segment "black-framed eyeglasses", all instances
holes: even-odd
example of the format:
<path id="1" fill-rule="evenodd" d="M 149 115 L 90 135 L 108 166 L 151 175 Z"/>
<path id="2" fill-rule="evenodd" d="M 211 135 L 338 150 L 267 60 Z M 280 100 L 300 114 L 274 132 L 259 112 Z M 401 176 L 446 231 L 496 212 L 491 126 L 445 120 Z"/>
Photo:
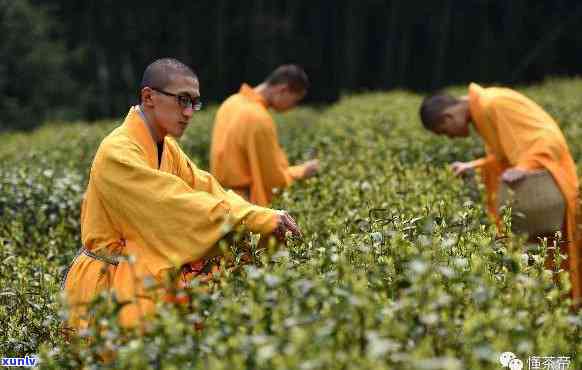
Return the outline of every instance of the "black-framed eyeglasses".
<path id="1" fill-rule="evenodd" d="M 190 95 L 186 94 L 175 94 L 165 91 L 161 89 L 151 87 L 151 89 L 155 91 L 163 94 L 169 96 L 175 97 L 179 105 L 184 109 L 191 108 L 195 111 L 200 111 L 202 107 L 202 103 L 200 97 L 197 97 L 193 99 Z"/>

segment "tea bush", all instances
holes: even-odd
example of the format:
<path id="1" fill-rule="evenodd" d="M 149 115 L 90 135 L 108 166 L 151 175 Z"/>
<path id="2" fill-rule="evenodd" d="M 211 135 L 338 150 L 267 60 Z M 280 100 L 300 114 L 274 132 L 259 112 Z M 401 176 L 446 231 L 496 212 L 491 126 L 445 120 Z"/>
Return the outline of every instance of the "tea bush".
<path id="1" fill-rule="evenodd" d="M 183 292 L 193 299 L 190 308 L 162 303 L 145 336 L 120 329 L 116 322 L 117 303 L 108 304 L 103 297 L 92 306 L 97 314 L 97 325 L 81 336 L 87 338 L 66 343 L 59 332 L 59 322 L 67 315 L 60 303 L 59 282 L 61 274 L 79 247 L 79 203 L 86 184 L 90 162 L 101 139 L 118 123 L 48 125 L 31 134 L 5 134 L 0 152 L 0 315 L 0 354 L 13 357 L 40 352 L 44 368 L 110 367 L 114 368 L 311 369 L 500 369 L 498 354 L 510 350 L 526 363 L 528 356 L 570 356 L 570 369 L 582 368 L 582 314 L 571 310 L 567 296 L 570 281 L 564 271 L 547 271 L 542 267 L 548 246 L 542 242 L 538 248 L 525 248 L 524 241 L 515 236 L 499 237 L 486 216 L 482 201 L 482 187 L 475 182 L 465 183 L 453 176 L 446 166 L 453 160 L 468 160 L 483 154 L 477 138 L 453 141 L 424 133 L 416 115 L 421 96 L 402 91 L 345 96 L 340 102 L 324 110 L 304 108 L 277 117 L 281 139 L 292 162 L 308 159 L 317 153 L 323 165 L 321 174 L 280 193 L 273 207 L 289 210 L 296 217 L 305 234 L 303 239 L 290 241 L 288 247 L 259 255 L 257 264 L 218 274 L 209 285 L 196 283 Z M 561 123 L 576 161 L 582 160 L 582 112 L 579 107 L 582 80 L 552 80 L 522 90 L 541 104 Z M 208 168 L 208 151 L 213 113 L 212 109 L 197 115 L 182 141 L 183 147 L 202 168 Z M 462 93 L 462 86 L 451 90 Z"/>

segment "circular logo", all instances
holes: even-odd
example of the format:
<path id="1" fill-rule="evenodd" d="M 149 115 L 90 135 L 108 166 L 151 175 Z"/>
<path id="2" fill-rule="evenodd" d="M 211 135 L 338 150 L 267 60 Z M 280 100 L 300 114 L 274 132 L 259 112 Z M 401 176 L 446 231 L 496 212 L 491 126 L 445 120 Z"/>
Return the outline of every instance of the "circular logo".
<path id="1" fill-rule="evenodd" d="M 511 360 L 508 365 L 510 370 L 522 370 L 523 368 L 523 363 L 520 359 L 516 358 L 515 358 Z"/>
<path id="2" fill-rule="evenodd" d="M 516 359 L 517 357 L 514 353 L 510 352 L 504 352 L 500 355 L 499 360 L 499 361 L 503 367 L 508 367 L 511 360 Z"/>

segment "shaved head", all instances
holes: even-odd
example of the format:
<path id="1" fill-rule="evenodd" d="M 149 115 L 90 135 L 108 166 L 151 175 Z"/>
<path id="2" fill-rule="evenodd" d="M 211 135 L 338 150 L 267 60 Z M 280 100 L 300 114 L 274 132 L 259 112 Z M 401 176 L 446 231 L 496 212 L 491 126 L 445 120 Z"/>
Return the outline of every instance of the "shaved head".
<path id="1" fill-rule="evenodd" d="M 191 68 L 178 60 L 173 58 L 162 58 L 155 61 L 148 65 L 144 72 L 140 86 L 140 104 L 141 102 L 141 91 L 144 87 L 148 87 L 162 89 L 169 85 L 172 80 L 175 76 L 184 76 L 191 77 L 197 80 L 197 76 Z"/>
<path id="2" fill-rule="evenodd" d="M 310 83 L 307 75 L 303 69 L 299 65 L 289 64 L 287 65 L 282 65 L 277 68 L 269 75 L 265 81 L 268 85 L 287 84 L 291 90 L 297 92 L 306 91 L 309 87 Z"/>
<path id="3" fill-rule="evenodd" d="M 424 127 L 429 130 L 434 130 L 442 121 L 444 111 L 460 102 L 458 101 L 460 100 L 445 93 L 438 93 L 424 99 L 419 112 Z"/>

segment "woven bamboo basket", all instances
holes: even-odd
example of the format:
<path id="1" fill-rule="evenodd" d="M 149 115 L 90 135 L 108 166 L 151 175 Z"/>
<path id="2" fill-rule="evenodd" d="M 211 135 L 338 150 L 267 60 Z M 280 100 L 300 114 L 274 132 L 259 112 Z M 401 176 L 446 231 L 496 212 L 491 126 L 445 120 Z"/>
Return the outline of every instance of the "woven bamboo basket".
<path id="1" fill-rule="evenodd" d="M 564 198 L 551 174 L 546 170 L 540 170 L 527 175 L 526 178 L 511 187 L 501 180 L 497 197 L 497 208 L 500 212 L 502 206 L 507 205 L 511 206 L 512 216 L 512 230 L 516 233 L 527 233 L 530 237 L 538 235 L 552 233 L 561 230 L 564 219 L 566 207 Z"/>

